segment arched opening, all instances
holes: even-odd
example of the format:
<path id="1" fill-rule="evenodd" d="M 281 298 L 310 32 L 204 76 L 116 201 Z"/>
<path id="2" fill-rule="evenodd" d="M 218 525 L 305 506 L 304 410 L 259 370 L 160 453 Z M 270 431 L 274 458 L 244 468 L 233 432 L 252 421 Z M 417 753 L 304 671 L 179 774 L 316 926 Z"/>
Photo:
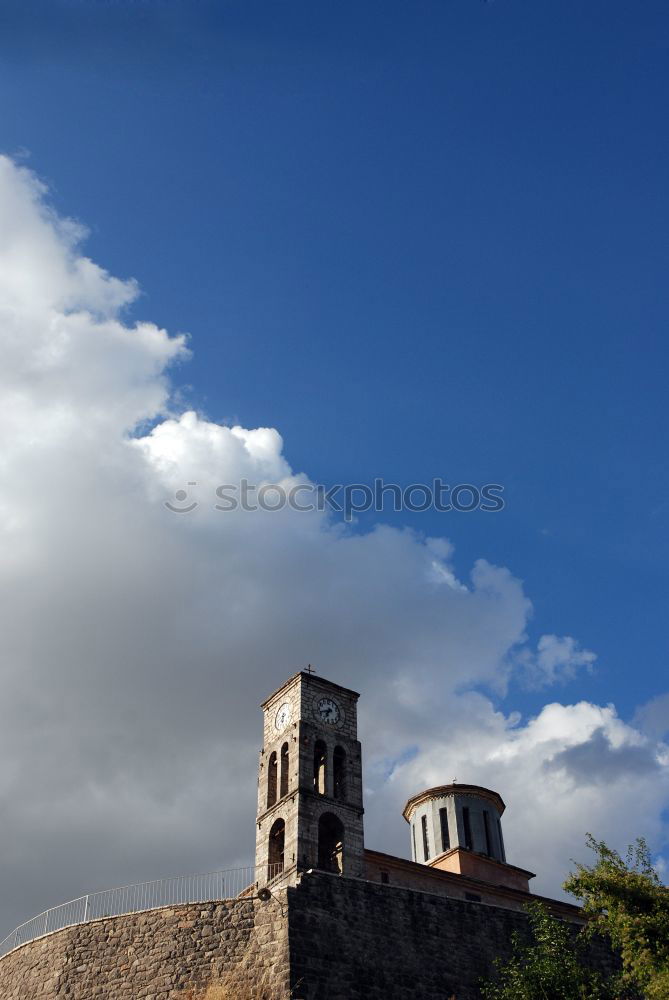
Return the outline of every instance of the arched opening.
<path id="1" fill-rule="evenodd" d="M 483 810 L 483 818 L 485 841 L 485 854 L 491 857 L 493 855 L 489 815 L 488 810 Z"/>
<path id="2" fill-rule="evenodd" d="M 327 750 L 326 745 L 321 739 L 315 742 L 314 751 L 314 791 L 322 795 L 326 794 L 326 770 Z"/>
<path id="3" fill-rule="evenodd" d="M 339 874 L 343 873 L 344 839 L 344 825 L 338 817 L 331 813 L 325 813 L 320 817 L 318 827 L 318 865 L 319 869 Z"/>
<path id="4" fill-rule="evenodd" d="M 462 812 L 465 846 L 466 849 L 471 850 L 473 849 L 473 843 L 471 826 L 470 813 L 469 807 L 463 807 Z"/>
<path id="5" fill-rule="evenodd" d="M 500 858 L 502 862 L 506 863 L 505 851 L 503 838 L 501 824 L 501 823 L 498 817 L 497 822 L 498 836 L 499 840 Z"/>
<path id="6" fill-rule="evenodd" d="M 282 797 L 288 794 L 289 780 L 289 747 L 287 742 L 283 744 L 281 751 L 280 789 L 280 796 Z"/>
<path id="7" fill-rule="evenodd" d="M 422 840 L 424 860 L 426 862 L 428 861 L 430 856 L 428 832 L 427 818 L 424 814 L 421 818 L 421 824 Z"/>
<path id="8" fill-rule="evenodd" d="M 285 823 L 283 819 L 277 819 L 272 826 L 269 835 L 268 868 L 268 878 L 272 878 L 279 874 L 283 871 L 284 865 L 285 833 Z"/>
<path id="9" fill-rule="evenodd" d="M 442 845 L 442 851 L 445 852 L 450 849 L 450 838 L 449 834 L 448 811 L 445 807 L 439 810 Z"/>
<path id="10" fill-rule="evenodd" d="M 267 786 L 267 808 L 271 807 L 277 800 L 277 754 L 274 750 L 270 755 L 268 763 Z"/>
<path id="11" fill-rule="evenodd" d="M 333 760 L 333 774 L 334 798 L 342 801 L 346 799 L 346 753 L 342 747 L 338 746 L 334 749 Z"/>

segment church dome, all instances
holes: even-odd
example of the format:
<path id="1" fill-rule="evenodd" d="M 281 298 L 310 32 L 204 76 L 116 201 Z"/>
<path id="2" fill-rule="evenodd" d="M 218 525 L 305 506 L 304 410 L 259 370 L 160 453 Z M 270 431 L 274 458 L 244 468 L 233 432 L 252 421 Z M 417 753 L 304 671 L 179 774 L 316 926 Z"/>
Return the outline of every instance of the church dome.
<path id="1" fill-rule="evenodd" d="M 403 816 L 410 826 L 412 858 L 416 862 L 432 864 L 436 858 L 456 848 L 472 851 L 503 863 L 506 861 L 501 824 L 501 817 L 505 809 L 505 804 L 498 792 L 476 785 L 454 783 L 426 789 L 410 798 L 403 811 Z"/>

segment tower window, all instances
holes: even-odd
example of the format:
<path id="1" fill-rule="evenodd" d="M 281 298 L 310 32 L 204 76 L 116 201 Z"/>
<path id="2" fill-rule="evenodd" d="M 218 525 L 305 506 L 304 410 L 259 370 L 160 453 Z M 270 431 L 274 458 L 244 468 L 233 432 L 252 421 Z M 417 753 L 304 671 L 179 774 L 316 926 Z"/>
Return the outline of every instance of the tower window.
<path id="1" fill-rule="evenodd" d="M 485 835 L 486 853 L 488 856 L 492 856 L 493 852 L 492 851 L 490 831 L 490 827 L 489 814 L 487 810 L 483 810 L 483 815 L 484 831 Z"/>
<path id="2" fill-rule="evenodd" d="M 471 850 L 473 846 L 470 818 L 470 811 L 468 807 L 463 807 L 462 811 L 464 832 L 465 846 L 467 849 Z"/>
<path id="3" fill-rule="evenodd" d="M 268 763 L 267 788 L 267 809 L 277 802 L 277 754 L 274 750 L 270 755 Z"/>
<path id="4" fill-rule="evenodd" d="M 314 791 L 322 795 L 326 794 L 326 770 L 327 748 L 323 741 L 319 740 L 315 742 L 314 751 Z"/>
<path id="5" fill-rule="evenodd" d="M 423 845 L 424 861 L 429 861 L 429 844 L 428 835 L 427 818 L 424 814 L 421 818 L 422 837 Z"/>
<path id="6" fill-rule="evenodd" d="M 318 868 L 324 870 L 339 874 L 343 874 L 344 838 L 344 825 L 338 817 L 331 813 L 325 813 L 320 817 L 318 825 Z"/>
<path id="7" fill-rule="evenodd" d="M 504 862 L 506 862 L 504 843 L 502 833 L 501 823 L 498 817 L 497 822 L 497 826 L 499 838 L 499 842 L 501 859 Z"/>
<path id="8" fill-rule="evenodd" d="M 280 796 L 282 797 L 288 794 L 289 782 L 289 747 L 287 742 L 283 744 L 281 751 L 281 762 L 280 785 Z"/>
<path id="9" fill-rule="evenodd" d="M 414 822 L 411 827 L 412 831 L 413 853 L 413 857 L 414 861 L 417 861 L 416 835 L 416 827 Z"/>
<path id="10" fill-rule="evenodd" d="M 285 831 L 285 823 L 283 819 L 277 819 L 271 828 L 269 835 L 268 868 L 268 878 L 272 878 L 279 874 L 283 871 L 284 867 Z"/>
<path id="11" fill-rule="evenodd" d="M 333 773 L 334 799 L 345 800 L 346 796 L 346 753 L 342 747 L 338 746 L 334 749 L 333 760 Z"/>
<path id="12" fill-rule="evenodd" d="M 439 812 L 440 818 L 442 845 L 442 851 L 446 851 L 450 849 L 450 841 L 448 821 L 448 813 L 447 808 L 441 808 Z"/>

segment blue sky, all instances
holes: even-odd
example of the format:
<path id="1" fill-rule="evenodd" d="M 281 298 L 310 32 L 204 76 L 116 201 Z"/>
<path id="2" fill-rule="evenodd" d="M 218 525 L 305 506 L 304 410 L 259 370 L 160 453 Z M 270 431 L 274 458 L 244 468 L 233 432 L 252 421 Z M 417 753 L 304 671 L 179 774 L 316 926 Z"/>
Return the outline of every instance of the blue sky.
<path id="1" fill-rule="evenodd" d="M 506 487 L 507 510 L 501 515 L 402 515 L 418 530 L 450 536 L 465 564 L 480 554 L 509 566 L 529 584 L 540 628 L 564 628 L 599 653 L 598 674 L 579 681 L 579 692 L 631 707 L 651 696 L 667 674 L 666 614 L 669 495 L 666 389 L 667 75 L 669 20 L 664 3 L 455 1 L 384 3 L 65 3 L 4 5 L 2 144 L 6 152 L 29 151 L 31 164 L 55 187 L 55 202 L 93 228 L 87 250 L 114 273 L 137 276 L 144 291 L 135 312 L 192 335 L 195 354 L 186 374 L 188 399 L 214 418 L 277 426 L 286 437 L 291 464 L 326 482 L 371 480 L 500 482 Z"/>
<path id="2" fill-rule="evenodd" d="M 0 146 L 47 181 L 55 208 L 89 227 L 85 253 L 116 276 L 137 278 L 142 289 L 129 314 L 190 335 L 193 358 L 172 375 L 179 399 L 218 422 L 278 428 L 290 466 L 318 481 L 473 482 L 503 483 L 507 508 L 501 513 L 382 515 L 381 520 L 452 540 L 459 575 L 481 556 L 522 578 L 534 606 L 530 639 L 549 632 L 573 636 L 598 657 L 593 673 L 581 672 L 550 697 L 615 704 L 624 720 L 641 704 L 667 690 L 667 579 L 669 488 L 667 465 L 667 287 L 669 14 L 663 2 L 509 0 L 208 2 L 3 3 L 0 19 Z M 538 713 L 547 696 L 513 682 L 508 707 Z"/>
<path id="3" fill-rule="evenodd" d="M 186 398 L 213 418 L 279 427 L 292 465 L 325 482 L 385 480 L 504 483 L 508 508 L 502 515 L 401 515 L 419 531 L 450 536 L 463 566 L 480 555 L 510 566 L 529 585 L 538 629 L 563 629 L 599 653 L 597 673 L 578 681 L 578 695 L 615 700 L 624 711 L 655 694 L 667 675 L 666 621 L 669 490 L 666 455 L 667 80 L 669 21 L 664 3 L 443 1 L 384 3 L 60 3 L 4 6 L 2 143 L 6 152 L 30 151 L 30 162 L 55 188 L 55 203 L 93 228 L 87 251 L 115 274 L 137 276 L 143 291 L 134 313 L 191 334 L 194 357 L 184 374 Z"/>

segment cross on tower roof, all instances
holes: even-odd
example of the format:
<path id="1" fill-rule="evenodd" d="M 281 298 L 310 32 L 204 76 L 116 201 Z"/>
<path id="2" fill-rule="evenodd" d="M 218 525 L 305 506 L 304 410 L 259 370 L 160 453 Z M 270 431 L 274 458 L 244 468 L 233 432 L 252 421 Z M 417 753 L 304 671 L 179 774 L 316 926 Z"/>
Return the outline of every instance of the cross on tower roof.
<path id="1" fill-rule="evenodd" d="M 316 673 L 316 671 L 312 668 L 311 664 L 308 664 L 308 665 L 305 672 L 311 675 Z"/>

